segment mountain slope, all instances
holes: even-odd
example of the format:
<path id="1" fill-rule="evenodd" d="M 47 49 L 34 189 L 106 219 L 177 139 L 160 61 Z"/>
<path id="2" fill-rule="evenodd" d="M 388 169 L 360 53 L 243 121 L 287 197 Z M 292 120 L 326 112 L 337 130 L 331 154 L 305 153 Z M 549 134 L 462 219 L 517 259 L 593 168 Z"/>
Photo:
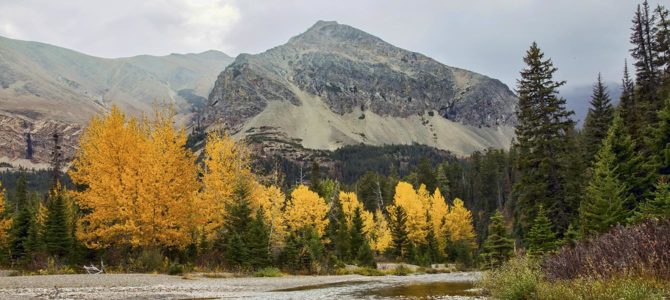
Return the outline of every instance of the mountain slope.
<path id="1" fill-rule="evenodd" d="M 209 51 L 197 54 L 173 54 L 165 56 L 154 56 L 144 55 L 126 58 L 109 59 L 95 57 L 59 47 L 41 43 L 16 40 L 0 37 L 0 136 L 0 156 L 10 160 L 26 157 L 28 135 L 34 147 L 34 161 L 47 161 L 48 151 L 41 146 L 47 147 L 53 128 L 81 128 L 94 114 L 107 110 L 113 103 L 132 114 L 149 111 L 155 101 L 174 101 L 178 112 L 178 123 L 187 124 L 193 112 L 199 110 L 205 102 L 217 76 L 233 59 L 219 51 Z M 80 130 L 68 129 L 65 138 L 75 144 Z M 65 145 L 67 149 L 74 149 L 73 145 Z"/>
<path id="2" fill-rule="evenodd" d="M 209 105 L 205 112 L 204 123 L 213 128 L 226 127 L 240 137 L 263 135 L 288 138 L 299 142 L 306 148 L 333 150 L 343 145 L 363 143 L 373 145 L 418 143 L 452 151 L 462 155 L 487 147 L 507 148 L 513 134 L 515 95 L 501 82 L 473 72 L 444 65 L 426 56 L 395 47 L 374 36 L 349 26 L 331 22 L 319 21 L 304 33 L 290 39 L 287 43 L 257 55 L 242 54 L 220 74 L 209 98 Z"/>

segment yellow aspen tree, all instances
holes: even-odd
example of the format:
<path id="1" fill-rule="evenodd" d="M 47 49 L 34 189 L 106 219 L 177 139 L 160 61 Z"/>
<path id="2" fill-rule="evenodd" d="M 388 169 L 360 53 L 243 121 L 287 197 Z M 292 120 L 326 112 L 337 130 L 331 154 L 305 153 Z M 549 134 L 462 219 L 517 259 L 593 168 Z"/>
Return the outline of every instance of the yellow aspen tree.
<path id="1" fill-rule="evenodd" d="M 195 229 L 192 223 L 193 207 L 193 195 L 199 189 L 198 178 L 198 172 L 193 153 L 185 146 L 187 137 L 184 129 L 176 130 L 173 126 L 174 111 L 170 105 L 154 108 L 153 119 L 144 121 L 148 137 L 141 158 L 143 165 L 141 183 L 139 189 L 138 214 L 136 222 L 142 233 L 139 238 L 141 246 L 185 247 L 189 244 L 195 242 L 193 238 Z"/>
<path id="2" fill-rule="evenodd" d="M 253 181 L 253 176 L 250 169 L 250 164 L 249 151 L 243 143 L 237 142 L 229 135 L 216 132 L 210 132 L 207 137 L 207 141 L 204 148 L 204 167 L 202 181 L 203 188 L 198 197 L 196 206 L 199 212 L 197 223 L 202 225 L 202 230 L 207 238 L 211 240 L 215 237 L 218 229 L 223 225 L 226 201 L 229 201 L 232 197 L 235 185 L 240 180 L 246 180 Z"/>
<path id="3" fill-rule="evenodd" d="M 139 197 L 143 166 L 141 157 L 147 141 L 136 119 L 132 118 L 128 119 L 115 105 L 107 115 L 93 118 L 84 131 L 80 139 L 80 148 L 72 164 L 69 174 L 74 183 L 85 187 L 83 191 L 73 193 L 77 203 L 82 210 L 88 212 L 79 220 L 78 237 L 90 247 L 99 248 L 115 245 L 123 245 L 138 246 L 140 233 L 137 223 Z"/>
<path id="4" fill-rule="evenodd" d="M 285 213 L 286 222 L 288 229 L 293 231 L 310 226 L 314 228 L 321 237 L 324 234 L 328 221 L 327 217 L 328 205 L 325 200 L 316 193 L 309 190 L 309 188 L 303 185 L 300 185 L 292 191 L 290 199 L 286 206 Z"/>
<path id="5" fill-rule="evenodd" d="M 0 248 L 7 246 L 9 239 L 9 229 L 12 223 L 12 219 L 4 216 L 6 215 L 5 208 L 5 190 L 0 182 Z"/>
<path id="6" fill-rule="evenodd" d="M 392 235 L 389 227 L 388 222 L 380 209 L 376 209 L 374 216 L 374 225 L 373 230 L 370 231 L 369 235 L 371 248 L 379 253 L 383 253 L 392 243 Z"/>
<path id="7" fill-rule="evenodd" d="M 259 208 L 263 209 L 266 221 L 270 228 L 270 242 L 273 247 L 280 248 L 283 244 L 286 231 L 282 208 L 283 208 L 286 200 L 284 193 L 277 187 L 272 185 L 268 187 L 264 187 L 260 184 L 255 197 Z"/>
<path id="8" fill-rule="evenodd" d="M 366 210 L 361 202 L 357 199 L 357 195 L 352 192 L 345 192 L 341 191 L 339 194 L 339 200 L 342 207 L 342 211 L 347 222 L 347 226 L 351 227 L 356 208 L 360 210 L 361 217 L 363 221 L 364 228 L 363 229 L 366 233 L 368 237 L 370 233 L 374 227 L 374 219 L 372 213 Z"/>
<path id="9" fill-rule="evenodd" d="M 448 230 L 450 241 L 467 241 L 473 244 L 475 236 L 471 212 L 465 208 L 462 200 L 456 197 L 446 217 L 446 223 Z"/>
<path id="10" fill-rule="evenodd" d="M 437 238 L 439 246 L 440 251 L 444 251 L 447 243 L 448 228 L 446 222 L 446 217 L 448 213 L 448 207 L 445 200 L 440 191 L 437 187 L 431 199 L 429 212 L 431 216 L 432 227 Z"/>
<path id="11" fill-rule="evenodd" d="M 394 199 L 394 204 L 389 207 L 390 216 L 393 216 L 396 208 L 401 207 L 403 208 L 407 216 L 407 220 L 406 224 L 409 240 L 415 244 L 419 244 L 424 242 L 426 234 L 426 210 L 416 191 L 414 189 L 411 184 L 402 181 L 397 184 Z"/>

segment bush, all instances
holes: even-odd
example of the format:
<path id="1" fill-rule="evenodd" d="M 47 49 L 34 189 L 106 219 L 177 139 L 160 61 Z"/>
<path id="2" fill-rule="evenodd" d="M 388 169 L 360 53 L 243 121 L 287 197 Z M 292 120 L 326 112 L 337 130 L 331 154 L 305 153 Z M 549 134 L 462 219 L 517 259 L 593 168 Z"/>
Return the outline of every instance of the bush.
<path id="1" fill-rule="evenodd" d="M 402 264 L 401 264 L 397 266 L 392 272 L 393 275 L 402 276 L 406 276 L 412 273 L 412 270 L 406 266 Z"/>
<path id="2" fill-rule="evenodd" d="M 500 268 L 489 271 L 485 273 L 482 279 L 478 284 L 486 292 L 490 294 L 497 299 L 536 299 L 537 287 L 542 277 L 539 265 L 535 259 L 524 256 L 514 258 L 503 264 Z"/>
<path id="3" fill-rule="evenodd" d="M 557 253 L 546 258 L 542 265 L 542 269 L 549 280 L 564 280 L 580 278 L 607 278 L 619 276 L 626 274 L 660 278 L 670 280 L 670 227 L 670 221 L 647 220 L 643 223 L 628 227 L 618 226 L 609 232 L 589 241 L 582 241 L 573 246 L 565 246 Z"/>
<path id="4" fill-rule="evenodd" d="M 168 275 L 182 275 L 184 272 L 184 267 L 182 264 L 176 263 L 172 263 L 168 268 L 168 272 L 167 270 Z"/>
<path id="5" fill-rule="evenodd" d="M 252 275 L 255 277 L 281 277 L 284 275 L 283 274 L 278 268 L 274 267 L 268 267 L 259 270 Z"/>
<path id="6" fill-rule="evenodd" d="M 159 272 L 163 271 L 168 267 L 168 263 L 167 259 L 163 256 L 161 251 L 157 249 L 146 249 L 142 250 L 136 259 L 131 259 L 130 266 L 131 271 L 140 272 Z"/>
<path id="7" fill-rule="evenodd" d="M 660 282 L 654 279 L 638 278 L 613 278 L 609 279 L 589 279 L 561 280 L 553 282 L 545 281 L 541 282 L 537 289 L 537 299 L 557 300 L 584 299 L 601 299 L 608 300 L 662 299 L 670 292 L 667 288 L 667 283 Z"/>
<path id="8" fill-rule="evenodd" d="M 353 273 L 356 274 L 366 276 L 383 276 L 387 274 L 384 272 L 375 268 L 367 267 L 361 267 L 363 268 L 358 268 L 353 270 Z"/>

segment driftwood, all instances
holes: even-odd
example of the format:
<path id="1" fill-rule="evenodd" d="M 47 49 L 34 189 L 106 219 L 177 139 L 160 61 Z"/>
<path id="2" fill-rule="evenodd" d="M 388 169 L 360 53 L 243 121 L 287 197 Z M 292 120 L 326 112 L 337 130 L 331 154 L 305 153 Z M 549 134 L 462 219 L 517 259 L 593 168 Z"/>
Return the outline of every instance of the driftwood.
<path id="1" fill-rule="evenodd" d="M 84 265 L 83 267 L 89 275 L 90 274 L 100 274 L 105 272 L 104 268 L 104 264 L 102 260 L 101 260 L 100 264 L 100 268 L 99 268 L 91 263 L 90 266 L 88 266 Z"/>

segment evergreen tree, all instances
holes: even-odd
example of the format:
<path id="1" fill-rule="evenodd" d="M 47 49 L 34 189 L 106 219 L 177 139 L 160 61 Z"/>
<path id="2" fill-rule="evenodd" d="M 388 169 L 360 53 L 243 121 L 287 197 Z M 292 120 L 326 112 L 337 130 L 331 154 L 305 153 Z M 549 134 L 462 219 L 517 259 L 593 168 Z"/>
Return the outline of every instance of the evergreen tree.
<path id="1" fill-rule="evenodd" d="M 52 137 L 53 143 L 54 143 L 53 148 L 51 153 L 50 170 L 52 175 L 51 182 L 52 188 L 54 188 L 61 182 L 62 162 L 62 152 L 60 144 L 60 137 L 57 130 L 54 130 Z"/>
<path id="2" fill-rule="evenodd" d="M 369 267 L 374 268 L 378 267 L 374 258 L 374 254 L 368 242 L 364 241 L 361 245 L 357 252 L 357 261 L 359 266 Z"/>
<path id="3" fill-rule="evenodd" d="M 24 257 L 29 254 L 26 248 L 26 242 L 29 236 L 31 227 L 34 227 L 33 222 L 32 214 L 27 206 L 23 206 L 14 219 L 10 231 L 10 253 L 13 259 L 20 259 Z"/>
<path id="4" fill-rule="evenodd" d="M 428 225 L 431 227 L 427 230 L 424 254 L 428 260 L 429 263 L 436 263 L 441 261 L 442 259 L 440 252 L 440 249 L 438 241 L 432 226 Z M 430 221 L 427 224 L 431 224 Z"/>
<path id="5" fill-rule="evenodd" d="M 578 230 L 574 223 L 571 223 L 566 231 L 562 240 L 560 243 L 562 245 L 575 245 L 576 242 L 580 239 L 580 235 Z"/>
<path id="6" fill-rule="evenodd" d="M 655 26 L 655 16 L 650 11 L 648 1 L 645 0 L 642 5 L 638 5 L 633 20 L 632 32 L 630 41 L 633 47 L 630 51 L 632 56 L 635 60 L 634 64 L 636 71 L 636 100 L 640 102 L 638 109 L 640 109 L 642 118 L 639 120 L 643 122 L 641 128 L 646 127 L 647 121 L 654 122 L 655 118 L 653 114 L 657 109 L 655 106 L 656 93 L 658 86 L 657 57 L 655 36 L 657 29 Z"/>
<path id="7" fill-rule="evenodd" d="M 551 227 L 551 223 L 547 216 L 543 207 L 539 207 L 538 214 L 534 221 L 534 223 L 528 235 L 528 253 L 533 256 L 541 256 L 550 252 L 556 248 L 556 236 Z"/>
<path id="8" fill-rule="evenodd" d="M 670 13 L 665 7 L 658 5 L 654 12 L 658 20 L 656 27 L 657 30 L 655 40 L 655 50 L 658 56 L 656 67 L 662 72 L 662 76 L 666 79 L 670 77 L 670 19 L 669 15 Z"/>
<path id="9" fill-rule="evenodd" d="M 68 224 L 66 206 L 63 193 L 58 185 L 51 191 L 47 206 L 47 213 L 44 225 L 44 242 L 48 253 L 55 256 L 62 258 L 69 254 L 72 249 L 73 243 L 68 226 Z"/>
<path id="10" fill-rule="evenodd" d="M 270 230 L 264 215 L 263 209 L 258 209 L 255 217 L 250 225 L 246 246 L 248 247 L 248 250 L 250 262 L 249 263 L 251 267 L 257 269 L 271 265 L 270 248 Z"/>
<path id="11" fill-rule="evenodd" d="M 347 221 L 341 212 L 337 222 L 337 229 L 335 239 L 335 248 L 337 257 L 341 260 L 345 261 L 349 260 L 351 254 L 350 249 L 352 249 L 351 244 L 351 236 L 349 228 L 347 225 Z"/>
<path id="12" fill-rule="evenodd" d="M 446 161 L 444 161 L 438 165 L 436 172 L 436 182 L 437 186 L 441 192 L 447 199 L 454 198 L 456 197 L 449 197 L 450 195 L 450 184 L 449 179 L 447 174 L 448 166 L 448 161 L 444 160 Z"/>
<path id="13" fill-rule="evenodd" d="M 241 181 L 236 184 L 232 200 L 227 202 L 225 208 L 226 217 L 224 219 L 221 237 L 219 243 L 219 247 L 223 252 L 226 263 L 230 266 L 239 267 L 243 268 L 248 266 L 249 258 L 249 253 L 246 239 L 248 236 L 250 225 L 252 223 L 250 202 L 251 192 L 247 182 Z"/>
<path id="14" fill-rule="evenodd" d="M 359 250 L 366 241 L 365 236 L 363 220 L 361 216 L 360 208 L 356 207 L 352 220 L 352 225 L 350 231 L 350 248 L 352 254 L 357 254 Z"/>
<path id="15" fill-rule="evenodd" d="M 663 109 L 658 112 L 658 121 L 651 131 L 652 133 L 649 143 L 649 147 L 652 151 L 649 153 L 651 154 L 648 160 L 648 170 L 653 173 L 663 176 L 670 176 L 670 96 L 665 102 Z"/>
<path id="16" fill-rule="evenodd" d="M 513 256 L 514 241 L 508 235 L 504 220 L 501 213 L 498 209 L 489 221 L 488 236 L 483 246 L 482 257 L 483 255 L 484 260 L 489 268 L 494 268 L 500 266 Z"/>
<path id="17" fill-rule="evenodd" d="M 632 201 L 632 196 L 628 193 L 629 187 L 617 177 L 617 172 L 618 166 L 612 143 L 613 130 L 610 130 L 608 137 L 596 156 L 596 161 L 594 165 L 594 173 L 585 191 L 585 197 L 580 206 L 580 227 L 584 235 L 592 235 L 604 232 L 611 227 L 617 224 L 624 222 L 627 216 L 625 204 Z"/>
<path id="18" fill-rule="evenodd" d="M 279 264 L 290 270 L 300 270 L 300 263 L 299 259 L 300 253 L 299 244 L 297 234 L 293 233 L 289 233 L 285 238 L 284 247 L 279 255 Z"/>
<path id="19" fill-rule="evenodd" d="M 628 129 L 628 134 L 635 135 L 639 132 L 638 124 L 639 126 L 639 111 L 636 107 L 635 98 L 635 88 L 634 81 L 630 77 L 628 69 L 628 64 L 626 59 L 624 66 L 622 85 L 622 89 L 620 97 L 619 108 L 624 123 Z"/>
<path id="20" fill-rule="evenodd" d="M 431 163 L 426 157 L 422 157 L 420 160 L 416 171 L 418 184 L 422 184 L 421 183 L 425 185 L 428 191 L 434 191 L 437 186 L 436 176 L 432 168 Z"/>
<path id="21" fill-rule="evenodd" d="M 311 165 L 310 172 L 310 185 L 311 189 L 319 194 L 319 196 L 324 197 L 323 191 L 321 191 L 321 173 L 319 163 L 313 160 Z"/>
<path id="22" fill-rule="evenodd" d="M 590 103 L 590 107 L 586 117 L 584 125 L 585 145 L 585 161 L 591 162 L 602 144 L 603 139 L 607 136 L 607 132 L 613 118 L 614 110 L 612 106 L 610 97 L 602 80 L 601 75 L 599 72 L 597 80 L 593 87 L 593 92 Z"/>
<path id="23" fill-rule="evenodd" d="M 28 198 L 27 183 L 27 179 L 25 171 L 21 170 L 21 172 L 18 178 L 16 185 L 14 201 L 14 210 L 15 214 L 19 214 L 23 208 L 28 208 Z"/>
<path id="24" fill-rule="evenodd" d="M 392 245 L 390 249 L 393 256 L 397 258 L 405 257 L 409 247 L 411 243 L 409 242 L 407 228 L 407 216 L 404 209 L 399 206 L 394 211 L 393 217 L 391 219 L 391 223 Z"/>
<path id="25" fill-rule="evenodd" d="M 670 182 L 664 177 L 657 185 L 653 198 L 641 204 L 635 214 L 635 219 L 640 220 L 652 218 L 663 219 L 670 219 Z"/>
<path id="26" fill-rule="evenodd" d="M 574 112 L 565 110 L 565 99 L 558 97 L 558 88 L 566 83 L 562 81 L 554 81 L 553 75 L 557 70 L 550 59 L 544 59 L 544 54 L 534 42 L 523 59 L 527 66 L 521 72 L 521 77 L 518 81 L 517 90 L 519 101 L 517 112 L 518 123 L 515 129 L 517 157 L 516 164 L 518 179 L 514 187 L 519 230 L 522 237 L 528 232 L 535 214 L 537 206 L 541 204 L 548 208 L 553 223 L 560 232 L 567 228 L 569 221 L 573 218 L 578 201 L 578 191 L 570 181 L 570 158 L 568 154 L 576 152 L 569 146 L 574 145 L 568 136 L 575 123 L 569 118 Z"/>
<path id="27" fill-rule="evenodd" d="M 634 143 L 630 135 L 628 134 L 626 126 L 620 113 L 616 113 L 606 139 L 602 142 L 609 148 L 613 155 L 613 171 L 617 179 L 627 187 L 627 194 L 624 198 L 629 201 L 624 203 L 626 209 L 633 210 L 636 204 L 646 198 L 654 177 L 654 172 L 648 172 L 649 166 L 645 166 L 642 157 L 635 151 Z M 628 198 L 629 194 L 632 198 Z"/>

